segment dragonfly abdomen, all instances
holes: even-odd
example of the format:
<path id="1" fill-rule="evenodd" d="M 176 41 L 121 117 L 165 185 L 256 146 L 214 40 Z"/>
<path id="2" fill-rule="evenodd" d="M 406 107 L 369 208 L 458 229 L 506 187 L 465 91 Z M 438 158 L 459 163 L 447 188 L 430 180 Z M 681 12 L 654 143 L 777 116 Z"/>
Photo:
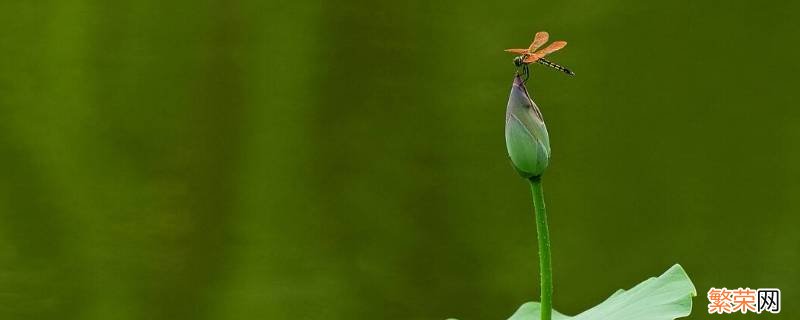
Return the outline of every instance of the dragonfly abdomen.
<path id="1" fill-rule="evenodd" d="M 549 61 L 543 58 L 539 58 L 537 61 L 538 63 L 554 68 L 563 72 L 574 77 L 575 73 L 565 67 Z"/>

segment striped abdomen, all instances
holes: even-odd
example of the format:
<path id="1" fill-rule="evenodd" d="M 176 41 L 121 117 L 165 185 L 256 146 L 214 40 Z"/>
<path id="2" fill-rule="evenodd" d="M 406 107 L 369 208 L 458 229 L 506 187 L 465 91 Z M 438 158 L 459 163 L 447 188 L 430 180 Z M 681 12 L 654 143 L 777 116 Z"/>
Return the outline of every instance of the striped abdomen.
<path id="1" fill-rule="evenodd" d="M 554 68 L 563 72 L 569 75 L 574 76 L 575 74 L 570 70 L 562 66 L 555 63 L 549 61 L 543 58 L 539 58 L 537 61 L 538 63 Z"/>

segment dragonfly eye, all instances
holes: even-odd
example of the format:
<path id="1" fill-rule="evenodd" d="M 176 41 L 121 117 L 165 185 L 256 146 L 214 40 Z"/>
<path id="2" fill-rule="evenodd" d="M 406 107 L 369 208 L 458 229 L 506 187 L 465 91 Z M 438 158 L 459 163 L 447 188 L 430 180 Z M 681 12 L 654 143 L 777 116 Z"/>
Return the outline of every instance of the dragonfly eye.
<path id="1" fill-rule="evenodd" d="M 515 66 L 519 67 L 522 66 L 523 63 L 522 58 L 521 56 L 517 56 L 519 57 L 515 57 L 513 61 L 514 61 Z"/>

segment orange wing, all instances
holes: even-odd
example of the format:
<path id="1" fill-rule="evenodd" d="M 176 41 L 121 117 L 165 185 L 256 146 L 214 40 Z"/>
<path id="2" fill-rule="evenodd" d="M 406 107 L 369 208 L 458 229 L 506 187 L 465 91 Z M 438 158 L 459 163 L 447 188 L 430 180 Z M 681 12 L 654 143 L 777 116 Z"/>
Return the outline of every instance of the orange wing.
<path id="1" fill-rule="evenodd" d="M 528 64 L 532 63 L 549 54 L 559 50 L 563 48 L 568 44 L 564 41 L 555 41 L 549 45 L 545 48 L 534 53 L 526 57 L 523 61 L 524 63 Z"/>
<path id="2" fill-rule="evenodd" d="M 527 56 L 523 59 L 523 63 L 528 64 L 530 64 L 536 61 L 542 57 L 542 56 L 535 54 Z"/>
<path id="3" fill-rule="evenodd" d="M 540 31 L 535 34 L 535 37 L 533 41 L 528 50 L 532 53 L 533 52 L 547 42 L 549 38 L 549 33 L 545 31 Z"/>
<path id="4" fill-rule="evenodd" d="M 503 51 L 512 53 L 514 54 L 521 55 L 529 53 L 528 49 L 506 49 Z"/>
<path id="5" fill-rule="evenodd" d="M 535 55 L 540 55 L 538 56 L 543 57 L 549 54 L 559 50 L 563 48 L 567 45 L 567 41 L 555 41 L 542 50 L 535 52 Z"/>

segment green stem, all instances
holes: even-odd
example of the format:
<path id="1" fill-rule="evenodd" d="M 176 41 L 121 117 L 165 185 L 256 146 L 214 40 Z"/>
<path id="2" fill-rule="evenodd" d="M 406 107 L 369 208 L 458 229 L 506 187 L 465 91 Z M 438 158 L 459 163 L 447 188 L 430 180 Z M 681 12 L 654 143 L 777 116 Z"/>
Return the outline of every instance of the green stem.
<path id="1" fill-rule="evenodd" d="M 551 320 L 552 308 L 552 292 L 553 288 L 552 281 L 552 271 L 549 233 L 543 191 L 540 177 L 534 177 L 529 180 L 530 182 L 536 219 L 538 239 L 540 268 L 541 290 L 541 315 L 540 320 Z"/>

